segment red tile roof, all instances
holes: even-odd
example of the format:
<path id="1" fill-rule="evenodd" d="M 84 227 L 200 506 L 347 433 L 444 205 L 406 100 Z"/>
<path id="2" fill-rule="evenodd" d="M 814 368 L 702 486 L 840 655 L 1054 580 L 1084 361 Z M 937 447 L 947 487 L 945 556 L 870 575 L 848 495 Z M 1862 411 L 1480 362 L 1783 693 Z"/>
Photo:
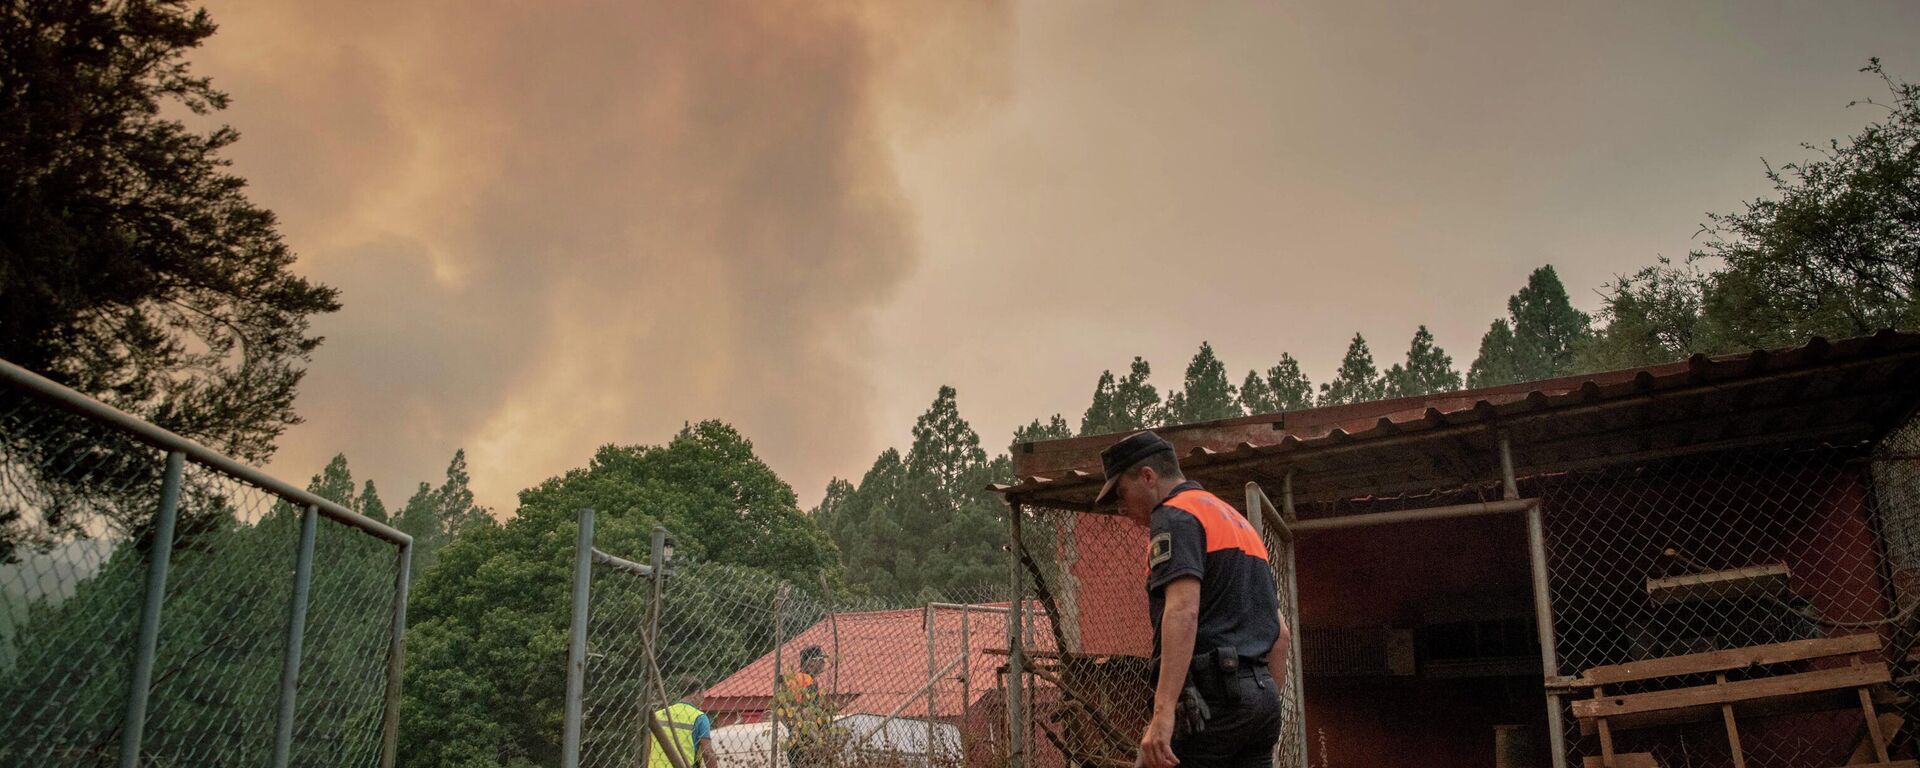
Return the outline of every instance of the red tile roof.
<path id="1" fill-rule="evenodd" d="M 782 671 L 795 670 L 800 650 L 818 644 L 827 654 L 827 666 L 818 677 L 821 691 L 835 697 L 839 714 L 891 714 L 905 702 L 904 717 L 926 716 L 926 698 L 916 695 L 928 680 L 927 643 L 923 608 L 841 613 L 815 624 L 780 646 Z M 935 691 L 935 715 L 941 718 L 952 718 L 975 704 L 999 685 L 997 670 L 1005 664 L 1006 632 L 1005 614 L 982 608 L 1005 608 L 1007 603 L 983 604 L 967 612 L 968 656 L 964 666 L 971 679 L 969 692 L 963 697 L 960 664 L 947 671 Z M 772 697 L 775 679 L 775 653 L 769 652 L 709 688 L 705 705 L 709 711 L 745 715 L 765 711 Z M 935 611 L 934 649 L 937 669 L 955 660 L 961 653 L 962 610 L 941 608 Z M 1035 614 L 1033 647 L 1051 650 L 1050 626 L 1044 615 Z"/>

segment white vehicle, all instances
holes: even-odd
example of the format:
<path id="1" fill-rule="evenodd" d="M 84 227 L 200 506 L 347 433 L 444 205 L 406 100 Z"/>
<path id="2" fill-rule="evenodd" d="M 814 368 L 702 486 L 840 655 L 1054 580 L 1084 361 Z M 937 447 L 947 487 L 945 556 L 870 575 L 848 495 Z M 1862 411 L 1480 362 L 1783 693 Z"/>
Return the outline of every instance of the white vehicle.
<path id="1" fill-rule="evenodd" d="M 846 737 L 834 764 L 841 766 L 886 766 L 890 768 L 928 768 L 929 727 L 925 720 L 897 718 L 889 719 L 870 714 L 851 714 L 835 718 L 835 727 Z M 780 748 L 776 749 L 769 742 L 772 724 L 763 722 L 734 725 L 713 729 L 711 744 L 721 768 L 789 768 L 784 748 L 787 729 L 779 728 Z M 951 724 L 935 722 L 931 729 L 934 765 L 955 765 L 960 759 L 960 737 L 958 728 Z"/>

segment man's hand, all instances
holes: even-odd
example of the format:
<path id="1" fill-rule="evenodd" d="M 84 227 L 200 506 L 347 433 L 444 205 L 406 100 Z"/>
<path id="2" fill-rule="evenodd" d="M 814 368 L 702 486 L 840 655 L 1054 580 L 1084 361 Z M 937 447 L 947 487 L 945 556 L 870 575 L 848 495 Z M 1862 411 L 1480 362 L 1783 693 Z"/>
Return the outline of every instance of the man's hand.
<path id="1" fill-rule="evenodd" d="M 1171 750 L 1171 743 L 1174 726 L 1174 712 L 1170 709 L 1164 710 L 1156 709 L 1141 740 L 1139 754 L 1136 765 L 1146 768 L 1173 768 L 1180 763 Z"/>
<path id="2" fill-rule="evenodd" d="M 1165 586 L 1165 603 L 1160 626 L 1162 645 L 1158 679 L 1155 689 L 1152 718 L 1141 740 L 1141 750 L 1137 762 L 1146 768 L 1171 768 L 1180 762 L 1173 755 L 1171 745 L 1181 690 L 1185 687 L 1193 652 L 1197 627 L 1200 580 L 1190 576 L 1176 579 Z"/>

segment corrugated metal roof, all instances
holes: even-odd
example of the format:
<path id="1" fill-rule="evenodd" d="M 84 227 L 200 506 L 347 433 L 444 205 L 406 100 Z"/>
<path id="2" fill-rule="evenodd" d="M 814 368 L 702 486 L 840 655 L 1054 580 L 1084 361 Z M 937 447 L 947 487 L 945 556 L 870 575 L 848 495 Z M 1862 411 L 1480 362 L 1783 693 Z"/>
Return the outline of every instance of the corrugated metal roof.
<path id="1" fill-rule="evenodd" d="M 1186 474 L 1221 490 L 1249 481 L 1273 484 L 1291 470 L 1312 495 L 1333 496 L 1374 495 L 1449 487 L 1493 477 L 1491 433 L 1497 428 L 1510 434 L 1522 474 L 1624 463 L 1687 451 L 1871 439 L 1911 412 L 1920 393 L 1920 334 L 1886 332 L 1831 343 L 1818 337 L 1803 347 L 1715 357 L 1700 355 L 1679 363 L 1483 389 L 1159 429 L 1182 452 Z M 1015 501 L 1086 510 L 1102 480 L 1097 451 L 1118 436 L 1096 436 L 1015 446 L 1017 483 L 991 487 Z"/>

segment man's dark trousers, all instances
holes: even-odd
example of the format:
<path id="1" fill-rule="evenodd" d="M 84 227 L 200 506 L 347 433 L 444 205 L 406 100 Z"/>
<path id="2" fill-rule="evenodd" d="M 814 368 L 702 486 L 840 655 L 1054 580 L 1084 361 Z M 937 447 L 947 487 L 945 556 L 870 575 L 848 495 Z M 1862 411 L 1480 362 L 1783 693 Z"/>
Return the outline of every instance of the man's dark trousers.
<path id="1" fill-rule="evenodd" d="M 1228 683 L 1239 687 L 1239 702 L 1230 708 L 1209 700 L 1211 715 L 1203 731 L 1174 741 L 1171 746 L 1182 768 L 1271 768 L 1273 750 L 1278 739 L 1281 723 L 1278 687 L 1264 665 L 1246 667 Z"/>

